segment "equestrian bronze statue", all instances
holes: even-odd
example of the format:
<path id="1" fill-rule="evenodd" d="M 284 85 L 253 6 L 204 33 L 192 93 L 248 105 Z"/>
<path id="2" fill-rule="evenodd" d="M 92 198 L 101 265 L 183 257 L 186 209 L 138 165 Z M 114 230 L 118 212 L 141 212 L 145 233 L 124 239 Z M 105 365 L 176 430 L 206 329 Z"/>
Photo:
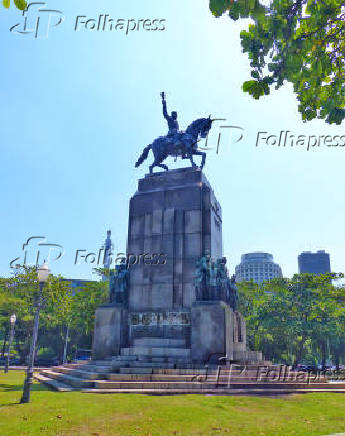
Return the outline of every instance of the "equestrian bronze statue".
<path id="1" fill-rule="evenodd" d="M 206 159 L 206 153 L 198 150 L 198 142 L 202 139 L 207 138 L 208 134 L 211 129 L 213 121 L 211 117 L 198 119 L 192 122 L 185 131 L 180 131 L 177 119 L 179 115 L 174 110 L 169 116 L 167 109 L 165 94 L 161 93 L 163 108 L 163 115 L 168 124 L 169 131 L 166 136 L 160 136 L 145 148 L 142 154 L 134 166 L 138 167 L 147 159 L 150 149 L 153 153 L 154 161 L 150 167 L 150 173 L 152 173 L 154 167 L 159 167 L 168 171 L 168 166 L 162 163 L 167 157 L 171 156 L 176 158 L 189 159 L 193 168 L 198 168 L 193 159 L 193 156 L 197 155 L 202 157 L 200 169 L 204 167 Z"/>

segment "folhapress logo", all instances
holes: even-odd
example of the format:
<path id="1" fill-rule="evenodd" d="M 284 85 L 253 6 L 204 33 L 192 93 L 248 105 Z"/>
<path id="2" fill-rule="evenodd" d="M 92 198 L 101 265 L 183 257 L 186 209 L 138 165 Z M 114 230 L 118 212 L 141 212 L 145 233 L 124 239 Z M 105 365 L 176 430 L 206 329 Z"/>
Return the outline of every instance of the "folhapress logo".
<path id="1" fill-rule="evenodd" d="M 24 266 L 36 266 L 41 265 L 46 262 L 50 264 L 60 259 L 64 254 L 64 250 L 62 246 L 58 244 L 47 243 L 46 237 L 42 236 L 32 236 L 23 244 L 22 249 L 22 255 L 14 259 L 10 263 L 10 268 L 16 268 Z"/>
<path id="2" fill-rule="evenodd" d="M 17 34 L 26 35 L 30 35 L 36 38 L 48 38 L 51 28 L 59 26 L 65 19 L 64 15 L 61 11 L 47 8 L 47 4 L 44 2 L 34 2 L 29 4 L 27 8 L 22 12 L 23 17 L 22 22 L 18 23 L 11 28 L 10 31 Z"/>

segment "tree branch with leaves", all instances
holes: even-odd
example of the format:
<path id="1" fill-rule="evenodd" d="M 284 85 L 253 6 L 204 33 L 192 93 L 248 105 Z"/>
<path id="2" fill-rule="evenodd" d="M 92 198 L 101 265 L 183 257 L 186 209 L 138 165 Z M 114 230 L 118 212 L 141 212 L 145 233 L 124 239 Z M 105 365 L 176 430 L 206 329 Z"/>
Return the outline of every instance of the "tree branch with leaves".
<path id="1" fill-rule="evenodd" d="M 213 14 L 218 17 L 226 13 L 234 20 L 249 18 L 252 22 L 248 29 L 241 32 L 242 51 L 248 54 L 250 62 L 252 79 L 243 83 L 243 90 L 256 99 L 270 94 L 272 87 L 278 89 L 286 82 L 291 82 L 299 102 L 298 108 L 305 122 L 316 118 L 323 119 L 328 123 L 341 124 L 345 116 L 345 63 L 344 59 L 345 49 L 345 2 L 336 0 L 273 0 L 268 3 L 258 0 L 210 0 L 210 7 Z"/>
<path id="2" fill-rule="evenodd" d="M 16 7 L 20 10 L 25 10 L 27 7 L 27 2 L 24 0 L 14 0 L 14 3 Z M 9 8 L 11 4 L 11 0 L 2 0 L 2 3 L 4 7 L 8 9 Z"/>

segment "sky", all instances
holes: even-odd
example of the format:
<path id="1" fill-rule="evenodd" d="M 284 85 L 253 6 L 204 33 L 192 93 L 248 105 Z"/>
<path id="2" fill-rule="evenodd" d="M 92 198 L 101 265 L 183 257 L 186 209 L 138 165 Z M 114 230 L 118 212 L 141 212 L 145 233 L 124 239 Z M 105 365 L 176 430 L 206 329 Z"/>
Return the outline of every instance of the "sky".
<path id="1" fill-rule="evenodd" d="M 260 140 L 257 147 L 257 136 L 279 135 L 281 130 L 297 135 L 343 135 L 343 126 L 329 126 L 319 119 L 303 124 L 291 85 L 287 84 L 258 101 L 243 93 L 240 85 L 250 78 L 249 60 L 240 47 L 240 31 L 249 24 L 245 21 L 232 22 L 227 16 L 216 19 L 210 13 L 207 0 L 96 0 L 48 0 L 45 8 L 60 11 L 65 20 L 45 34 L 46 14 L 40 12 L 41 20 L 38 34 L 10 32 L 10 27 L 24 22 L 21 13 L 14 8 L 0 11 L 1 57 L 0 87 L 1 155 L 0 276 L 9 276 L 11 260 L 23 256 L 23 245 L 30 237 L 41 236 L 48 243 L 63 246 L 64 255 L 50 265 L 52 272 L 70 278 L 95 278 L 92 272 L 93 265 L 82 260 L 75 265 L 76 252 L 97 253 L 104 241 L 108 229 L 112 231 L 115 252 L 124 252 L 126 248 L 129 200 L 137 188 L 137 181 L 147 173 L 152 156 L 137 170 L 134 165 L 143 148 L 167 130 L 161 107 L 160 92 L 166 92 L 169 111 L 176 110 L 179 115 L 180 126 L 183 130 L 196 118 L 208 116 L 227 119 L 222 124 L 240 127 L 244 138 L 237 143 L 239 130 L 213 127 L 208 146 L 216 145 L 219 131 L 222 135 L 218 155 L 214 148 L 208 151 L 205 172 L 222 207 L 224 255 L 228 258 L 229 269 L 232 273 L 242 254 L 254 251 L 271 252 L 287 278 L 297 272 L 298 253 L 323 249 L 330 253 L 333 272 L 345 272 L 345 250 L 343 225 L 345 216 L 343 187 L 344 177 L 345 148 L 314 147 L 307 151 L 306 147 L 279 147 Z M 80 20 L 97 19 L 103 13 L 116 20 L 164 19 L 165 31 L 91 31 L 80 25 L 75 32 L 76 16 L 84 16 Z M 187 164 L 170 160 L 168 164 L 173 168 Z M 52 25 L 58 21 L 56 12 L 51 18 Z M 52 256 L 63 250 L 57 247 Z M 35 239 L 29 249 L 34 250 Z"/>

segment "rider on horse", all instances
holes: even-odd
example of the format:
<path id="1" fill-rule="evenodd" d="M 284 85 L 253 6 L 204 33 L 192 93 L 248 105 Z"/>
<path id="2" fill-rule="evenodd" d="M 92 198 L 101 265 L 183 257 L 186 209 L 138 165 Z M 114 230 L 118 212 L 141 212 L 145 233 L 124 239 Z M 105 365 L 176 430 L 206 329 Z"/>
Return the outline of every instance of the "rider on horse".
<path id="1" fill-rule="evenodd" d="M 179 133 L 179 125 L 177 119 L 177 112 L 173 111 L 170 117 L 167 111 L 167 106 L 165 98 L 165 93 L 163 92 L 161 93 L 163 108 L 163 115 L 164 117 L 167 121 L 169 129 L 168 136 L 171 136 L 176 134 Z"/>
<path id="2" fill-rule="evenodd" d="M 154 161 L 150 168 L 150 173 L 152 173 L 154 167 L 159 167 L 168 171 L 168 167 L 162 163 L 168 157 L 173 155 L 176 159 L 179 155 L 183 159 L 190 159 L 193 168 L 197 168 L 193 158 L 194 155 L 202 156 L 200 169 L 204 168 L 206 157 L 206 153 L 198 150 L 197 144 L 200 139 L 206 138 L 212 126 L 213 121 L 210 116 L 207 118 L 200 118 L 194 121 L 187 127 L 186 131 L 179 131 L 179 125 L 177 119 L 177 113 L 173 112 L 169 116 L 167 109 L 165 98 L 163 91 L 161 94 L 163 106 L 163 114 L 168 123 L 169 129 L 168 135 L 158 137 L 150 144 L 145 147 L 135 166 L 137 169 L 147 158 L 151 149 L 154 156 Z"/>
<path id="3" fill-rule="evenodd" d="M 161 94 L 162 99 L 163 111 L 163 115 L 164 117 L 167 121 L 169 130 L 168 133 L 167 138 L 176 148 L 176 158 L 179 153 L 180 139 L 179 124 L 177 118 L 178 116 L 176 111 L 172 111 L 170 116 L 167 111 L 167 104 L 165 98 L 165 94 L 163 91 Z M 186 154 L 182 154 L 183 159 L 184 158 Z"/>

